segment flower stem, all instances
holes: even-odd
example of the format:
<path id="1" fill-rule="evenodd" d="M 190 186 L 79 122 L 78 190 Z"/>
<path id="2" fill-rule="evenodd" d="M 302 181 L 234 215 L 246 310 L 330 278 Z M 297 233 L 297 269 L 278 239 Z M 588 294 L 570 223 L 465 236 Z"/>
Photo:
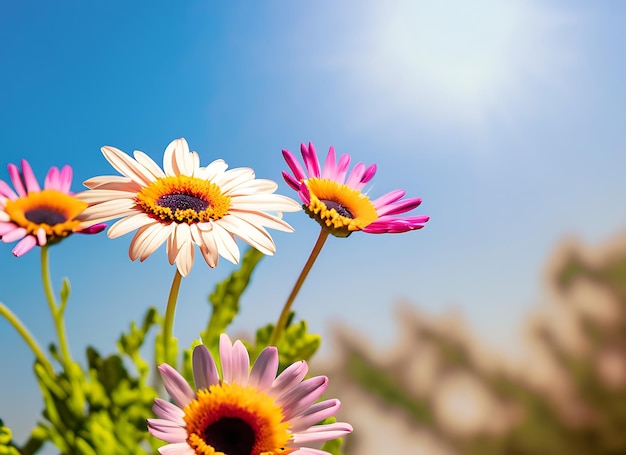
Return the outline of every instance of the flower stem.
<path id="1" fill-rule="evenodd" d="M 50 373 L 54 372 L 52 365 L 43 352 L 36 340 L 15 314 L 6 306 L 0 302 L 0 313 L 15 329 L 31 349 L 35 355 L 37 359 Z"/>
<path id="2" fill-rule="evenodd" d="M 72 361 L 71 354 L 69 350 L 64 323 L 64 319 L 65 301 L 61 305 L 57 305 L 51 281 L 49 266 L 48 244 L 41 247 L 41 271 L 44 290 L 46 298 L 54 323 L 58 341 L 61 352 L 61 363 L 65 366 L 69 365 Z"/>
<path id="3" fill-rule="evenodd" d="M 170 354 L 169 350 L 170 342 L 173 336 L 173 330 L 175 310 L 181 282 L 182 276 L 178 270 L 176 269 L 168 299 L 163 327 L 163 353 L 165 362 L 175 367 L 175 359 L 170 359 Z"/>
<path id="4" fill-rule="evenodd" d="M 272 333 L 269 343 L 270 346 L 275 346 L 284 332 L 293 302 L 298 294 L 300 289 L 317 258 L 329 235 L 329 231 L 323 228 L 322 228 L 319 236 L 311 252 L 309 257 L 300 274 L 283 308 L 277 323 Z"/>

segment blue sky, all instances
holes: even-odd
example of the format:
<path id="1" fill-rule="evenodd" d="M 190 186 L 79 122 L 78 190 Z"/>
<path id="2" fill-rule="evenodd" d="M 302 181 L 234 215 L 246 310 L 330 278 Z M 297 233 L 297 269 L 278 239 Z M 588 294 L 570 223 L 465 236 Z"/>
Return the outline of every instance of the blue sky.
<path id="1" fill-rule="evenodd" d="M 384 345 L 394 339 L 393 304 L 402 298 L 433 315 L 460 308 L 469 325 L 492 343 L 511 345 L 520 320 L 542 299 L 541 274 L 548 255 L 563 235 L 576 235 L 593 244 L 621 232 L 626 225 L 624 205 L 626 156 L 626 61 L 626 6 L 619 2 L 539 1 L 412 2 L 408 0 L 387 2 L 266 2 L 262 3 L 164 2 L 0 2 L 0 122 L 3 142 L 0 179 L 7 180 L 6 164 L 28 158 L 41 180 L 51 165 L 73 165 L 76 192 L 89 177 L 115 173 L 98 150 L 105 144 L 127 151 L 142 150 L 159 162 L 169 141 L 184 136 L 204 164 L 221 157 L 232 167 L 254 167 L 258 177 L 279 181 L 279 192 L 294 196 L 281 177 L 283 147 L 297 152 L 300 142 L 312 141 L 322 153 L 333 144 L 339 153 L 351 153 L 355 161 L 376 162 L 379 170 L 369 191 L 374 197 L 399 187 L 425 201 L 415 212 L 433 217 L 424 230 L 401 235 L 354 235 L 347 239 L 330 239 L 295 305 L 298 316 L 308 319 L 312 330 L 327 335 L 331 324 L 346 322 Z M 110 241 L 103 233 L 96 237 L 74 236 L 51 250 L 51 264 L 57 288 L 62 277 L 69 276 L 73 291 L 67 314 L 67 328 L 75 357 L 80 358 L 87 343 L 110 353 L 120 332 L 151 304 L 163 310 L 173 273 L 162 247 L 144 263 L 132 263 L 126 255 L 131 235 Z M 317 226 L 302 213 L 286 214 L 296 233 L 276 233 L 277 255 L 264 259 L 244 300 L 241 314 L 232 333 L 248 332 L 275 319 L 317 236 Z M 0 355 L 8 363 L 0 386 L 0 416 L 23 438 L 40 411 L 38 390 L 31 373 L 32 354 L 6 322 L 0 320 Z M 38 249 L 17 260 L 10 253 L 12 245 L 0 245 L 0 300 L 13 309 L 45 345 L 54 337 L 40 286 Z M 174 331 L 184 345 L 196 337 L 208 315 L 206 299 L 214 284 L 234 270 L 225 260 L 213 271 L 198 258 L 190 276 L 183 281 Z"/>

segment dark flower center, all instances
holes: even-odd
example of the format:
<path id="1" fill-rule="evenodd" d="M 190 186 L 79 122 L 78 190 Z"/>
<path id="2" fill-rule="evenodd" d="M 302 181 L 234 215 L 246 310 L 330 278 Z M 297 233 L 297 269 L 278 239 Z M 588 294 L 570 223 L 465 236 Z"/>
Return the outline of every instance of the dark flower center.
<path id="1" fill-rule="evenodd" d="M 223 418 L 208 426 L 204 431 L 204 438 L 205 442 L 216 450 L 228 455 L 250 455 L 255 442 L 255 434 L 252 428 L 243 420 L 239 418 Z"/>
<path id="2" fill-rule="evenodd" d="M 208 202 L 198 197 L 186 194 L 166 194 L 166 195 L 159 197 L 157 201 L 158 206 L 170 208 L 174 214 L 178 210 L 187 210 L 191 209 L 197 213 L 204 211 L 209 206 Z"/>
<path id="3" fill-rule="evenodd" d="M 345 207 L 341 204 L 335 201 L 330 200 L 320 199 L 320 201 L 324 203 L 328 209 L 328 210 L 335 209 L 338 214 L 346 218 L 353 219 L 354 217 L 350 211 Z"/>
<path id="4" fill-rule="evenodd" d="M 54 211 L 43 209 L 33 209 L 25 212 L 24 215 L 30 222 L 37 224 L 46 224 L 52 226 L 66 222 L 67 218 L 62 214 Z"/>

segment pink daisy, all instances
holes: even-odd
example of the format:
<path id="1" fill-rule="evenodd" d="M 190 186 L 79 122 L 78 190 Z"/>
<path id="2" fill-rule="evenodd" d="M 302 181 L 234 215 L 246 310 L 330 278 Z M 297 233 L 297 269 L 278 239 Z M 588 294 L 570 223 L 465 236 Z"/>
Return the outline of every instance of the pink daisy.
<path id="1" fill-rule="evenodd" d="M 251 370 L 248 352 L 239 340 L 233 344 L 227 335 L 221 334 L 219 347 L 222 373 L 221 380 L 215 362 L 205 346 L 198 345 L 193 352 L 193 372 L 196 389 L 195 392 L 180 374 L 168 364 L 161 364 L 159 368 L 164 384 L 174 403 L 157 398 L 152 409 L 159 419 L 147 419 L 150 434 L 169 443 L 158 450 L 162 455 L 276 455 L 281 454 L 304 455 L 330 455 L 324 451 L 303 446 L 342 437 L 353 430 L 348 423 L 316 424 L 336 413 L 341 405 L 337 399 L 331 399 L 315 403 L 327 387 L 328 379 L 322 375 L 302 381 L 309 370 L 305 361 L 290 365 L 276 378 L 279 360 L 276 347 L 268 347 L 261 353 Z"/>
<path id="2" fill-rule="evenodd" d="M 346 237 L 356 230 L 375 234 L 388 233 L 400 233 L 423 228 L 429 217 L 424 215 L 397 217 L 419 206 L 421 202 L 420 198 L 401 199 L 407 194 L 404 190 L 394 190 L 374 200 L 362 192 L 363 188 L 375 175 L 376 165 L 366 166 L 362 163 L 356 164 L 348 176 L 348 170 L 351 159 L 350 154 L 343 154 L 337 161 L 334 148 L 330 148 L 322 169 L 312 142 L 307 146 L 303 143 L 300 147 L 306 170 L 302 168 L 296 157 L 289 151 L 283 149 L 283 155 L 292 173 L 283 172 L 284 179 L 298 194 L 303 203 L 304 210 L 324 228 L 339 237 Z"/>
<path id="3" fill-rule="evenodd" d="M 79 221 L 77 217 L 88 205 L 75 197 L 70 191 L 72 176 L 72 169 L 68 164 L 60 170 L 56 167 L 51 167 L 46 176 L 42 190 L 27 160 L 21 160 L 22 171 L 14 164 L 8 164 L 8 171 L 14 190 L 5 182 L 0 179 L 0 238 L 5 243 L 19 241 L 12 252 L 16 258 L 26 253 L 36 246 L 56 243 L 73 233 L 93 234 L 102 231 L 107 225 L 84 221 Z"/>

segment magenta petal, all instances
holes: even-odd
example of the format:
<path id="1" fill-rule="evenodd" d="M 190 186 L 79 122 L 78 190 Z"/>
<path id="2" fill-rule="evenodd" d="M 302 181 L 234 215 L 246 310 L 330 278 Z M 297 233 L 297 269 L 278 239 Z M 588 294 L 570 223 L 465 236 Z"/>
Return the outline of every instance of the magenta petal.
<path id="1" fill-rule="evenodd" d="M 219 377 L 216 364 L 213 358 L 206 347 L 203 345 L 199 345 L 194 348 L 192 356 L 193 373 L 196 389 L 207 389 L 212 385 L 219 383 Z"/>
<path id="2" fill-rule="evenodd" d="M 372 203 L 377 210 L 384 206 L 396 201 L 402 198 L 406 193 L 406 191 L 398 189 L 390 192 L 376 199 Z"/>
<path id="3" fill-rule="evenodd" d="M 380 217 L 387 215 L 392 215 L 404 213 L 408 211 L 412 210 L 420 205 L 422 201 L 420 198 L 412 198 L 408 199 L 386 205 L 380 208 L 377 212 Z"/>
<path id="4" fill-rule="evenodd" d="M 302 184 L 292 176 L 288 173 L 284 171 L 282 171 L 282 173 L 283 177 L 286 182 L 293 190 L 298 191 L 299 191 L 300 187 Z"/>
<path id="5" fill-rule="evenodd" d="M 365 184 L 366 183 L 370 181 L 374 176 L 376 174 L 377 168 L 376 164 L 372 164 L 366 169 L 364 174 L 361 179 L 361 183 Z"/>
<path id="6" fill-rule="evenodd" d="M 301 145 L 301 153 L 303 157 L 304 161 L 310 177 L 320 178 L 320 167 L 316 151 L 314 146 L 310 141 L 307 147 L 303 142 Z"/>
<path id="7" fill-rule="evenodd" d="M 95 234 L 101 232 L 105 229 L 106 229 L 107 225 L 106 223 L 98 223 L 93 225 L 82 229 L 76 232 L 86 234 Z"/>
<path id="8" fill-rule="evenodd" d="M 287 150 L 282 150 L 283 156 L 287 164 L 293 173 L 296 180 L 299 181 L 304 180 L 307 178 L 306 174 L 300 164 L 296 158 L 292 153 Z"/>

